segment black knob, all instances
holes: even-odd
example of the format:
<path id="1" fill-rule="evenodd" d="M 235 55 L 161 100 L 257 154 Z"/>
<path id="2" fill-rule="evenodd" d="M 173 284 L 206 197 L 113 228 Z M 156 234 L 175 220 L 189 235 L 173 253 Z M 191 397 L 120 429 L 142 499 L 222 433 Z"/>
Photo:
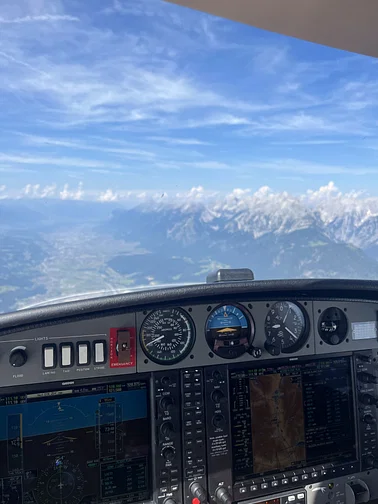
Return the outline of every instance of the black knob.
<path id="1" fill-rule="evenodd" d="M 353 481 L 349 481 L 347 484 L 351 489 L 355 498 L 355 502 L 358 503 L 366 502 L 371 499 L 369 499 L 369 491 L 367 485 L 360 480 L 360 482 Z"/>
<path id="2" fill-rule="evenodd" d="M 225 398 L 225 396 L 223 392 L 219 389 L 217 389 L 213 391 L 211 395 L 212 400 L 216 403 L 224 402 Z"/>
<path id="3" fill-rule="evenodd" d="M 367 405 L 377 405 L 377 399 L 373 396 L 371 394 L 365 393 L 359 395 L 359 400 L 362 404 Z"/>
<path id="4" fill-rule="evenodd" d="M 376 423 L 376 419 L 370 414 L 365 414 L 362 419 L 364 423 L 368 424 L 372 424 Z"/>
<path id="5" fill-rule="evenodd" d="M 174 401 L 172 397 L 170 396 L 166 396 L 162 398 L 160 402 L 160 407 L 162 411 L 169 411 L 173 408 L 174 404 Z"/>
<path id="6" fill-rule="evenodd" d="M 163 422 L 160 428 L 160 430 L 163 435 L 164 436 L 169 437 L 174 431 L 174 427 L 172 423 L 170 422 Z"/>
<path id="7" fill-rule="evenodd" d="M 163 376 L 161 379 L 161 383 L 164 385 L 169 385 L 171 382 L 170 376 Z"/>
<path id="8" fill-rule="evenodd" d="M 361 372 L 357 373 L 357 379 L 362 382 L 365 383 L 370 383 L 377 384 L 378 382 L 378 381 L 377 377 L 371 374 L 364 372 Z"/>
<path id="9" fill-rule="evenodd" d="M 27 359 L 27 355 L 26 348 L 24 347 L 17 347 L 13 349 L 12 350 L 9 356 L 9 362 L 11 366 L 16 367 L 20 367 L 24 365 L 26 363 Z"/>
<path id="10" fill-rule="evenodd" d="M 273 356 L 275 356 L 280 355 L 281 351 L 280 347 L 278 346 L 273 345 L 267 342 L 265 342 L 264 345 L 265 350 Z"/>
<path id="11" fill-rule="evenodd" d="M 218 487 L 216 491 L 215 492 L 215 497 L 216 501 L 220 504 L 232 504 L 232 498 L 231 496 L 225 487 Z"/>
<path id="12" fill-rule="evenodd" d="M 215 380 L 220 380 L 222 377 L 222 375 L 220 371 L 219 370 L 215 370 L 212 375 Z"/>
<path id="13" fill-rule="evenodd" d="M 341 341 L 340 336 L 336 334 L 333 334 L 329 337 L 328 342 L 332 345 L 338 345 Z"/>
<path id="14" fill-rule="evenodd" d="M 218 427 L 223 427 L 225 423 L 225 417 L 221 414 L 217 414 L 213 416 L 212 422 L 215 427 L 220 428 Z"/>
<path id="15" fill-rule="evenodd" d="M 190 484 L 189 489 L 192 495 L 196 498 L 202 503 L 206 503 L 207 501 L 207 495 L 205 490 L 199 483 L 195 481 Z"/>
<path id="16" fill-rule="evenodd" d="M 377 468 L 378 466 L 378 461 L 374 456 L 370 454 L 371 455 L 367 455 L 364 459 L 365 464 L 369 467 L 372 467 Z"/>
<path id="17" fill-rule="evenodd" d="M 248 353 L 255 358 L 260 358 L 262 355 L 262 350 L 260 348 L 254 347 L 253 346 L 248 349 Z"/>
<path id="18" fill-rule="evenodd" d="M 174 459 L 175 457 L 175 449 L 172 447 L 165 447 L 162 451 L 162 455 L 166 460 L 170 461 Z"/>
<path id="19" fill-rule="evenodd" d="M 177 504 L 175 500 L 171 498 L 166 498 L 163 503 L 164 504 Z"/>
<path id="20" fill-rule="evenodd" d="M 362 354 L 357 354 L 356 356 L 360 361 L 368 363 L 371 363 L 371 357 L 370 355 Z"/>

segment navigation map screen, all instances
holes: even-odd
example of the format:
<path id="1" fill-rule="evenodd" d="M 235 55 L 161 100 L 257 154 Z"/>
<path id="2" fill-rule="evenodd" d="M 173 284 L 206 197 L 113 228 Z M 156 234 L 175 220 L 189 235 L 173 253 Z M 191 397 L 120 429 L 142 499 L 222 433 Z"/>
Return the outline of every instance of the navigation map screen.
<path id="1" fill-rule="evenodd" d="M 325 465 L 328 463 L 339 464 L 356 461 L 355 433 L 350 359 L 344 357 L 278 366 L 264 367 L 231 371 L 230 376 L 233 449 L 234 481 L 241 481 L 257 475 L 271 474 L 319 464 Z"/>
<path id="2" fill-rule="evenodd" d="M 139 381 L 75 387 L 65 389 L 0 397 L 0 503 L 12 504 L 87 504 L 110 503 L 125 504 L 150 499 L 150 446 L 147 383 Z"/>

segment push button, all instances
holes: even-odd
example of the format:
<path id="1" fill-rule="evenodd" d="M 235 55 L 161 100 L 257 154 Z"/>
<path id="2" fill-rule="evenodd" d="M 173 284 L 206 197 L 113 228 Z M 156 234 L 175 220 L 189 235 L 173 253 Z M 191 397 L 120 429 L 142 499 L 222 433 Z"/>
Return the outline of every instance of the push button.
<path id="1" fill-rule="evenodd" d="M 97 364 L 104 364 L 106 360 L 105 351 L 105 342 L 101 341 L 94 343 L 94 363 Z"/>
<path id="2" fill-rule="evenodd" d="M 55 345 L 49 345 L 43 347 L 43 368 L 46 369 L 50 369 L 55 368 L 56 364 L 56 349 Z"/>
<path id="3" fill-rule="evenodd" d="M 88 365 L 90 357 L 89 356 L 89 344 L 87 343 L 78 343 L 78 349 L 77 347 L 78 357 L 78 365 Z"/>
<path id="4" fill-rule="evenodd" d="M 63 344 L 60 349 L 61 355 L 61 367 L 70 367 L 72 364 L 72 345 L 68 344 Z"/>

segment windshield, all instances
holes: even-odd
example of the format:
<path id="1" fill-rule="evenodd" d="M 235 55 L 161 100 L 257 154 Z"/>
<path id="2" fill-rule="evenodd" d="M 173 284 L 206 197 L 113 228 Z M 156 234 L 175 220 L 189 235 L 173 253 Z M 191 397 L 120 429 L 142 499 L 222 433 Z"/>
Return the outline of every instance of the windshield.
<path id="1" fill-rule="evenodd" d="M 126 291 L 136 287 L 203 282 L 208 273 L 222 267 L 250 267 L 256 279 L 316 277 L 378 279 L 378 224 L 376 119 L 378 67 L 374 59 L 286 37 L 157 0 L 104 0 L 80 2 L 73 0 L 2 0 L 0 7 L 0 73 L 1 120 L 0 153 L 0 312 L 6 312 L 64 297 Z"/>

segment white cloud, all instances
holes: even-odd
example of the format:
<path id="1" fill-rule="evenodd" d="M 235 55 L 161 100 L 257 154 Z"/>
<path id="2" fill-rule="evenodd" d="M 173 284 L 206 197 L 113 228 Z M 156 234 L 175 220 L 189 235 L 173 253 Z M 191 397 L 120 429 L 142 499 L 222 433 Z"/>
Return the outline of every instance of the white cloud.
<path id="1" fill-rule="evenodd" d="M 63 190 L 59 192 L 59 196 L 61 200 L 79 200 L 83 199 L 84 193 L 83 188 L 83 184 L 79 182 L 77 189 L 70 189 L 68 184 L 65 184 Z"/>
<path id="2" fill-rule="evenodd" d="M 17 173 L 34 173 L 37 171 L 35 170 L 34 170 L 26 168 L 22 168 L 10 165 L 0 165 L 0 173 L 16 174 Z"/>
<path id="3" fill-rule="evenodd" d="M 165 209 L 167 204 L 170 209 L 177 209 L 183 212 L 199 211 L 203 222 L 210 223 L 221 217 L 225 218 L 229 230 L 236 228 L 252 234 L 257 237 L 269 231 L 278 232 L 299 229 L 313 225 L 322 226 L 336 225 L 337 239 L 349 241 L 359 247 L 358 229 L 367 219 L 378 217 L 378 197 L 372 197 L 360 191 L 341 192 L 334 183 L 332 181 L 316 189 L 312 189 L 296 196 L 285 191 L 277 191 L 265 185 L 254 191 L 247 188 L 237 188 L 228 193 L 209 190 L 202 186 L 196 186 L 184 192 L 141 190 L 124 191 L 108 188 L 102 191 L 89 190 L 84 191 L 82 182 L 75 187 L 51 185 L 29 184 L 18 194 L 8 192 L 6 187 L 0 189 L 0 199 L 9 198 L 25 198 L 73 200 L 87 200 L 124 205 L 128 208 L 138 204 L 157 211 Z M 353 228 L 357 234 L 352 236 L 343 236 L 343 219 L 353 220 Z"/>
<path id="4" fill-rule="evenodd" d="M 31 198 L 36 198 L 40 199 L 49 198 L 53 198 L 57 193 L 57 188 L 56 184 L 42 186 L 39 184 L 27 184 L 22 191 L 21 195 Z"/>
<path id="5" fill-rule="evenodd" d="M 270 74 L 274 74 L 283 69 L 287 70 L 288 58 L 288 46 L 266 45 L 262 45 L 255 48 L 255 52 L 253 62 L 256 68 L 258 73 L 262 72 Z"/>
<path id="6" fill-rule="evenodd" d="M 19 24 L 37 22 L 56 22 L 67 21 L 76 22 L 80 20 L 77 17 L 68 15 L 61 15 L 46 14 L 42 15 L 32 16 L 27 16 L 10 19 L 6 19 L 0 16 L 0 24 Z"/>
<path id="7" fill-rule="evenodd" d="M 218 114 L 214 115 L 206 116 L 200 119 L 195 119 L 187 121 L 188 122 L 183 121 L 181 125 L 182 128 L 198 128 L 212 126 L 230 126 L 247 125 L 251 123 L 251 120 L 246 117 L 238 116 L 231 114 Z"/>
<path id="8" fill-rule="evenodd" d="M 107 190 L 99 194 L 98 201 L 103 202 L 111 202 L 116 201 L 119 199 L 119 195 L 117 193 L 110 189 L 107 189 Z"/>
<path id="9" fill-rule="evenodd" d="M 150 140 L 163 142 L 168 144 L 177 145 L 211 145 L 210 143 L 200 140 L 192 138 L 181 138 L 169 137 L 153 136 L 148 138 L 150 139 Z"/>
<path id="10" fill-rule="evenodd" d="M 39 184 L 27 184 L 21 193 L 25 197 L 41 199 L 55 197 L 57 193 L 57 188 L 56 184 L 42 186 Z"/>
<path id="11" fill-rule="evenodd" d="M 0 153 L 0 161 L 10 162 L 17 164 L 36 165 L 41 166 L 41 165 L 65 167 L 88 168 L 102 168 L 119 169 L 123 168 L 123 164 L 108 162 L 104 162 L 88 159 L 65 157 L 49 157 L 26 155 L 17 155 Z"/>
<path id="12" fill-rule="evenodd" d="M 123 148 L 115 147 L 111 147 L 104 145 L 95 145 L 87 142 L 69 139 L 53 138 L 35 135 L 21 134 L 17 133 L 23 138 L 26 144 L 40 146 L 51 146 L 64 147 L 73 150 L 86 150 L 112 154 L 123 155 L 126 157 L 133 159 L 137 158 L 153 158 L 155 154 L 144 149 L 138 149 L 127 147 Z M 108 139 L 106 138 L 99 138 L 104 144 Z"/>
<path id="13" fill-rule="evenodd" d="M 306 146 L 327 145 L 334 145 L 346 143 L 346 141 L 344 140 L 330 139 L 312 139 L 308 140 L 293 140 L 281 141 L 269 142 L 273 145 L 279 145 L 300 146 Z"/>
<path id="14" fill-rule="evenodd" d="M 262 118 L 258 121 L 250 121 L 250 127 L 241 131 L 240 134 L 255 135 L 260 132 L 273 133 L 298 132 L 310 132 L 314 134 L 322 134 L 326 133 L 337 134 L 346 134 L 350 135 L 357 134 L 369 134 L 369 130 L 364 127 L 359 125 L 356 121 L 352 122 L 350 118 L 347 122 L 345 117 L 337 119 L 329 118 L 317 115 L 309 114 L 302 111 L 292 114 L 283 114 Z"/>
<path id="15" fill-rule="evenodd" d="M 163 169 L 174 170 L 180 170 L 183 168 L 207 170 L 227 170 L 232 169 L 232 165 L 222 162 L 215 160 L 207 160 L 205 161 L 196 161 L 192 162 L 180 161 L 174 162 L 176 161 L 159 162 L 155 163 L 155 167 L 156 166 Z"/>

